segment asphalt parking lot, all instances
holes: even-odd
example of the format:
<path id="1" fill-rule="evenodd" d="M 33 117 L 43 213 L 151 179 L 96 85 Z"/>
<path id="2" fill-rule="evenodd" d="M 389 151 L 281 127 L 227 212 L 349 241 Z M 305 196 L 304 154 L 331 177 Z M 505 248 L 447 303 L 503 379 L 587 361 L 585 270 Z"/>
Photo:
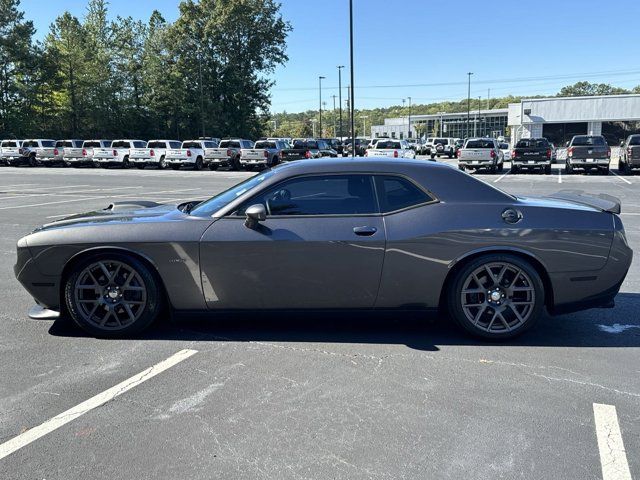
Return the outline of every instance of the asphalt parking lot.
<path id="1" fill-rule="evenodd" d="M 15 242 L 38 225 L 63 216 L 106 206 L 111 200 L 144 199 L 166 202 L 205 198 L 251 175 L 245 172 L 0 168 L 0 406 L 0 479 L 56 479 L 173 478 L 186 479 L 401 478 L 486 479 L 503 478 L 640 479 L 640 261 L 637 256 L 613 308 L 547 318 L 522 338 L 501 344 L 484 343 L 465 336 L 442 319 L 397 315 L 227 316 L 208 320 L 166 321 L 136 340 L 100 340 L 89 337 L 65 321 L 30 320 L 26 314 L 33 301 L 14 278 Z M 623 219 L 631 246 L 640 252 L 640 176 L 621 177 L 614 168 L 609 176 L 562 174 L 558 166 L 551 175 L 510 174 L 507 167 L 501 175 L 477 175 L 500 188 L 517 195 L 545 195 L 565 188 L 608 193 L 622 199 Z M 31 430 L 33 437 L 8 454 L 14 438 Z"/>

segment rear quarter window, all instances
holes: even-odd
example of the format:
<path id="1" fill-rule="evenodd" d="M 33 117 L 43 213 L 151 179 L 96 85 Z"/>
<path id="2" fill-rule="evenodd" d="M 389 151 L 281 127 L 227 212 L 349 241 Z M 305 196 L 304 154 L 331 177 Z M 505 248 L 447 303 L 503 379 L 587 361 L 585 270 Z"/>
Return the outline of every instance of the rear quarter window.
<path id="1" fill-rule="evenodd" d="M 382 213 L 387 213 L 419 205 L 434 201 L 435 199 L 410 181 L 404 178 L 395 176 L 387 176 L 375 175 L 375 182 L 378 194 Z"/>

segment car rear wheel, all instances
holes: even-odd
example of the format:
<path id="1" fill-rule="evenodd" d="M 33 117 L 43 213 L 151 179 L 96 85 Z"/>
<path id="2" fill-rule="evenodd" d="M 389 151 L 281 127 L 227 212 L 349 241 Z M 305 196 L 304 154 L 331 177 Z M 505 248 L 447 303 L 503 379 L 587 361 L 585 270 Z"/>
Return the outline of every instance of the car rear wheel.
<path id="1" fill-rule="evenodd" d="M 164 156 L 161 156 L 161 157 L 158 164 L 158 168 L 162 170 L 166 169 L 167 167 L 166 161 Z"/>
<path id="2" fill-rule="evenodd" d="M 122 167 L 125 169 L 129 169 L 131 165 L 128 156 L 125 156 L 122 163 Z"/>
<path id="3" fill-rule="evenodd" d="M 521 171 L 520 170 L 519 166 L 513 165 L 512 165 L 511 169 L 511 173 L 516 174 L 517 174 Z"/>
<path id="4" fill-rule="evenodd" d="M 121 337 L 140 332 L 149 326 L 157 317 L 160 311 L 162 299 L 160 286 L 154 275 L 142 262 L 131 256 L 124 254 L 110 254 L 90 257 L 78 264 L 67 278 L 64 291 L 67 308 L 73 320 L 84 330 L 93 335 L 101 337 Z"/>
<path id="5" fill-rule="evenodd" d="M 447 304 L 449 313 L 460 327 L 473 335 L 489 339 L 506 339 L 519 335 L 533 326 L 542 315 L 544 306 L 544 288 L 539 275 L 530 263 L 516 256 L 505 254 L 492 254 L 483 256 L 471 262 L 458 271 L 448 292 Z"/>
<path id="6" fill-rule="evenodd" d="M 201 157 L 198 157 L 196 160 L 194 167 L 194 170 L 199 171 L 201 171 L 203 166 L 203 161 Z"/>
<path id="7" fill-rule="evenodd" d="M 544 173 L 547 175 L 550 175 L 552 172 L 551 165 L 546 165 L 544 169 Z"/>
<path id="8" fill-rule="evenodd" d="M 573 168 L 571 164 L 567 162 L 565 165 L 565 173 L 568 174 L 572 174 L 573 172 Z"/>

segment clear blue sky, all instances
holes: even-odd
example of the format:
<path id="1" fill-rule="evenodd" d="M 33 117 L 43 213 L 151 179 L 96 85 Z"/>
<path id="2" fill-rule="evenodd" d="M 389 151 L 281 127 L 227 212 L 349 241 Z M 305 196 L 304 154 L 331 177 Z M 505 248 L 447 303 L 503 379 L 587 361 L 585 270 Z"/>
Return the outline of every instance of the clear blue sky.
<path id="1" fill-rule="evenodd" d="M 414 103 L 461 99 L 467 96 L 466 72 L 473 71 L 471 96 L 486 98 L 490 87 L 492 96 L 554 94 L 563 86 L 582 80 L 632 87 L 640 84 L 640 65 L 639 42 L 640 2 L 636 0 L 538 0 L 534 2 L 517 0 L 462 0 L 452 1 L 430 0 L 354 0 L 356 109 L 401 104 L 401 99 L 411 96 Z M 348 44 L 348 0 L 282 0 L 282 14 L 294 26 L 288 41 L 289 62 L 275 71 L 276 84 L 272 91 L 273 111 L 300 111 L 318 108 L 318 74 L 327 77 L 323 84 L 323 97 L 330 109 L 334 105 L 331 96 L 338 93 L 337 65 L 349 65 Z M 66 9 L 80 18 L 85 12 L 87 0 L 22 0 L 21 5 L 28 19 L 34 20 L 39 39 L 45 35 L 52 20 Z M 170 21 L 177 17 L 179 0 L 110 0 L 110 14 L 147 19 L 155 7 Z M 343 71 L 343 98 L 349 73 L 346 67 Z"/>

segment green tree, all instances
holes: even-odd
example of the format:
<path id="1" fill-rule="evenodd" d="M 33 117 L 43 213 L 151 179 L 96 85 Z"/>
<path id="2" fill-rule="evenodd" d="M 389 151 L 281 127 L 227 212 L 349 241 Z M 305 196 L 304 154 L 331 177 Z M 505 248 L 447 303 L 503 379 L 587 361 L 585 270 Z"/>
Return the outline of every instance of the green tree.
<path id="1" fill-rule="evenodd" d="M 28 70 L 33 67 L 33 58 L 32 37 L 34 33 L 33 22 L 24 20 L 24 13 L 18 9 L 20 4 L 19 0 L 0 0 L 0 132 L 6 135 L 23 135 L 27 133 L 29 116 L 26 108 L 30 107 L 30 100 L 27 96 L 29 74 Z"/>
<path id="2" fill-rule="evenodd" d="M 593 84 L 586 81 L 581 81 L 569 86 L 563 87 L 557 95 L 562 97 L 567 96 L 582 96 L 605 95 L 613 95 L 630 93 L 629 90 L 602 83 L 598 84 Z"/>

